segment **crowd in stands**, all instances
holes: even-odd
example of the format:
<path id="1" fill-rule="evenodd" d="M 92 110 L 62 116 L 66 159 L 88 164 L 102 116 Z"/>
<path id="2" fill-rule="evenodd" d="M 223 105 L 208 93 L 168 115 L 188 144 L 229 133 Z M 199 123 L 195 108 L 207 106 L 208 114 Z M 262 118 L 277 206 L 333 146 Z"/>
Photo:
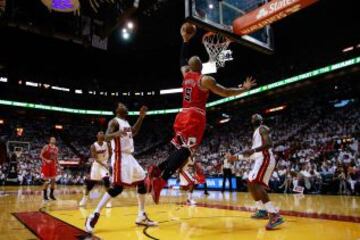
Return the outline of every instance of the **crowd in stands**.
<path id="1" fill-rule="evenodd" d="M 271 134 L 274 144 L 274 151 L 277 165 L 270 179 L 270 188 L 276 192 L 291 192 L 299 187 L 303 188 L 304 192 L 319 193 L 360 194 L 360 165 L 359 144 L 360 122 L 360 110 L 358 102 L 343 108 L 335 108 L 333 103 L 310 100 L 306 101 L 302 99 L 301 103 L 282 113 L 269 117 L 265 122 L 271 129 Z M 207 176 L 222 176 L 222 167 L 225 153 L 230 152 L 238 154 L 242 151 L 251 147 L 252 129 L 250 122 L 250 115 L 235 116 L 234 116 L 229 123 L 217 126 L 208 132 L 202 144 L 197 151 L 194 158 L 202 163 Z M 247 177 L 251 168 L 252 161 L 240 161 L 233 166 L 233 172 L 237 179 L 238 190 L 245 190 Z M 146 166 L 163 161 L 167 157 L 171 147 L 168 145 L 140 158 L 141 163 Z"/>
<path id="2" fill-rule="evenodd" d="M 291 192 L 301 189 L 307 193 L 360 194 L 360 156 L 359 152 L 360 120 L 360 108 L 358 98 L 341 108 L 336 108 L 330 99 L 316 98 L 312 96 L 299 102 L 292 102 L 284 111 L 266 116 L 265 122 L 271 129 L 271 133 L 277 165 L 270 179 L 270 189 L 275 192 Z M 196 152 L 194 159 L 201 163 L 208 177 L 214 177 L 221 176 L 224 157 L 225 153 L 230 152 L 237 155 L 243 150 L 251 147 L 252 128 L 250 122 L 251 112 L 238 114 L 229 112 L 231 119 L 228 123 L 209 126 L 202 144 Z M 26 130 L 24 136 L 16 136 L 15 130 L 7 136 L 8 140 L 14 140 L 28 142 L 32 145 L 29 150 L 24 150 L 17 160 L 18 183 L 26 185 L 37 184 L 41 182 L 39 153 L 46 140 L 45 136 L 49 136 L 51 127 L 44 118 L 44 122 L 22 122 L 21 126 Z M 151 164 L 163 162 L 171 150 L 171 146 L 165 143 L 166 136 L 171 135 L 171 123 L 163 122 L 163 126 L 159 128 L 159 118 L 152 121 L 150 117 L 136 141 L 136 154 L 139 161 L 146 169 Z M 96 140 L 95 136 L 99 128 L 89 125 L 74 126 L 65 124 L 63 133 L 56 138 L 60 151 L 60 159 L 89 158 L 89 145 Z M 89 168 L 82 165 L 78 168 L 61 167 L 57 181 L 61 184 L 82 184 Z M 237 188 L 241 191 L 246 189 L 246 180 L 251 168 L 252 161 L 239 161 L 234 164 L 233 169 L 234 176 L 237 180 Z M 9 170 L 8 162 L 0 166 L 0 184 L 4 184 Z M 14 129 L 21 123 L 13 122 L 10 127 Z"/>

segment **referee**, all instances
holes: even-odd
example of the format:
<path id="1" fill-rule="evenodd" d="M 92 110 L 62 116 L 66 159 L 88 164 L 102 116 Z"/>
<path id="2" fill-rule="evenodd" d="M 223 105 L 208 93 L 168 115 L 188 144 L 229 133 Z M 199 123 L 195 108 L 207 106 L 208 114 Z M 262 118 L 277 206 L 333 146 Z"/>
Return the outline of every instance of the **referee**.
<path id="1" fill-rule="evenodd" d="M 232 170 L 233 166 L 232 163 L 227 160 L 227 158 L 224 158 L 223 169 L 223 175 L 222 192 L 226 191 L 225 190 L 225 186 L 226 180 L 227 178 L 229 181 L 229 190 L 232 191 Z"/>

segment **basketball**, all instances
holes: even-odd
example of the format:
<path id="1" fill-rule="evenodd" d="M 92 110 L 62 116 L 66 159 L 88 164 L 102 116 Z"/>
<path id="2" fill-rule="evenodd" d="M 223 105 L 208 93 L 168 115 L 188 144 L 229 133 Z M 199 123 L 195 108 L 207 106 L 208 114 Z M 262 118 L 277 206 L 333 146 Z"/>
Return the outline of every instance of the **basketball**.
<path id="1" fill-rule="evenodd" d="M 182 33 L 183 32 L 187 32 L 186 33 L 192 36 L 196 33 L 196 29 L 197 29 L 195 25 L 187 22 L 183 24 L 181 28 Z"/>

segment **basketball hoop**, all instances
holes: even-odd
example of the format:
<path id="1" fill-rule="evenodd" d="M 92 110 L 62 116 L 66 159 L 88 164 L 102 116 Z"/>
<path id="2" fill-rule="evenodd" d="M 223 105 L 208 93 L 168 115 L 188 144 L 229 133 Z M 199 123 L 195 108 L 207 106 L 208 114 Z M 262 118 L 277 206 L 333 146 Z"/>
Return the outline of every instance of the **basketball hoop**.
<path id="1" fill-rule="evenodd" d="M 229 53 L 231 56 L 231 51 L 229 50 L 225 52 L 231 42 L 229 39 L 220 33 L 207 32 L 203 37 L 202 41 L 209 55 L 209 62 L 216 62 L 216 66 L 219 67 L 223 67 L 225 66 L 225 62 L 229 60 L 232 60 L 232 57 L 228 58 L 226 57 Z"/>

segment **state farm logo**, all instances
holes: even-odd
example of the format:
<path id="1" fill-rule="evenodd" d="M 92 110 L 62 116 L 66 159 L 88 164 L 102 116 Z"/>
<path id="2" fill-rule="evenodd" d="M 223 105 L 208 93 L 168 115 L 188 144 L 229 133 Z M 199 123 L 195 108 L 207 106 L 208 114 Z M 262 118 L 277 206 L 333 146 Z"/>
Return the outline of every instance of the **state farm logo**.
<path id="1" fill-rule="evenodd" d="M 256 16 L 256 19 L 259 19 L 264 17 L 268 15 L 270 13 L 264 8 L 262 8 L 262 10 L 261 8 Z"/>
<path id="2" fill-rule="evenodd" d="M 282 9 L 288 7 L 288 6 L 293 4 L 299 0 L 276 0 L 278 1 L 273 1 L 269 4 L 265 5 L 261 8 L 260 9 L 257 14 L 256 17 L 257 20 L 265 17 Z"/>

